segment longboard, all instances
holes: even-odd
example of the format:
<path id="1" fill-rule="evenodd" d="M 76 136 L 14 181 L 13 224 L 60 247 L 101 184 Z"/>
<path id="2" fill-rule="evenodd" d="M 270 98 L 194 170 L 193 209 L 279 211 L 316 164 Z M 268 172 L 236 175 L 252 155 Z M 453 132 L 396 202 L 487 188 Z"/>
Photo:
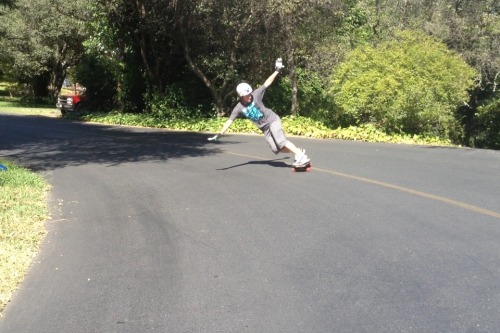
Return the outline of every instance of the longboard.
<path id="1" fill-rule="evenodd" d="M 292 172 L 310 172 L 311 168 L 312 170 L 312 165 L 310 162 L 302 166 L 292 166 Z"/>

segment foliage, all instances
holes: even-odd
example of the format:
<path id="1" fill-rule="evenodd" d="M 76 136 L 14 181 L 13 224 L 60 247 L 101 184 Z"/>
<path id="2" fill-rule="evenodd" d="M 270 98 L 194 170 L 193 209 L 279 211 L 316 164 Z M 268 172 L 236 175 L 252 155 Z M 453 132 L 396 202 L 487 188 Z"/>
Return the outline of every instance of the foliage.
<path id="1" fill-rule="evenodd" d="M 15 3 L 15 0 L 0 0 L 0 6 L 11 7 L 13 7 Z"/>
<path id="2" fill-rule="evenodd" d="M 500 149 L 500 96 L 497 96 L 478 108 L 478 112 L 476 116 L 475 135 L 473 143 L 475 147 L 481 148 Z"/>
<path id="3" fill-rule="evenodd" d="M 76 68 L 75 76 L 77 81 L 86 88 L 86 94 L 88 98 L 89 108 L 96 110 L 111 110 L 114 105 L 114 99 L 116 95 L 116 91 L 117 85 L 115 75 L 113 68 L 113 63 L 106 58 L 97 56 L 93 54 L 87 53 L 83 58 Z"/>
<path id="4" fill-rule="evenodd" d="M 321 77 L 316 71 L 297 68 L 298 86 L 298 95 L 300 102 L 300 116 L 309 117 L 333 125 L 339 125 L 332 121 L 331 112 L 336 106 L 328 96 Z M 280 116 L 286 116 L 291 114 L 291 104 L 290 97 L 292 89 L 291 79 L 287 76 L 279 76 L 266 93 L 266 105 L 268 106 Z"/>
<path id="5" fill-rule="evenodd" d="M 183 120 L 193 118 L 200 118 L 202 114 L 201 108 L 197 108 L 189 107 L 188 97 L 185 95 L 185 91 L 178 86 L 174 85 L 170 85 L 166 92 L 162 93 L 154 91 L 146 93 L 145 99 L 146 107 L 145 109 L 147 113 L 160 120 L 174 120 L 172 121 Z"/>
<path id="6" fill-rule="evenodd" d="M 0 22 L 0 31 L 4 31 L 0 43 L 0 50 L 5 56 L 0 59 L 0 71 L 8 73 L 19 81 L 30 85 L 35 96 L 55 98 L 63 82 L 67 68 L 77 63 L 83 51 L 82 43 L 86 35 L 85 28 L 81 21 L 87 17 L 87 2 L 83 0 L 68 2 L 61 0 L 17 0 L 15 6 L 6 11 Z"/>
<path id="7" fill-rule="evenodd" d="M 272 49 L 277 49 L 285 60 L 291 88 L 290 95 L 291 106 L 290 111 L 291 115 L 296 116 L 304 109 L 299 103 L 299 92 L 301 88 L 299 82 L 300 69 L 311 63 L 310 59 L 314 57 L 323 46 L 336 32 L 335 29 L 341 25 L 344 13 L 348 11 L 345 0 L 328 1 L 271 0 L 266 1 L 268 21 L 269 29 L 275 33 L 270 35 L 271 41 L 275 41 L 272 45 Z"/>
<path id="8" fill-rule="evenodd" d="M 286 116 L 282 118 L 282 124 L 287 135 L 307 137 L 321 139 L 336 139 L 375 142 L 379 142 L 447 146 L 452 145 L 451 141 L 437 137 L 426 135 L 387 134 L 374 126 L 369 124 L 365 125 L 333 129 L 319 121 L 306 117 Z M 111 124 L 125 125 L 160 128 L 166 128 L 174 130 L 205 132 L 213 133 L 220 131 L 227 118 L 202 118 L 174 119 L 159 119 L 151 115 L 144 115 L 116 112 L 110 113 L 92 113 L 84 115 L 66 115 L 65 117 L 69 119 L 79 119 L 92 122 Z M 230 128 L 227 133 L 257 134 L 261 133 L 248 119 L 236 119 Z"/>
<path id="9" fill-rule="evenodd" d="M 176 15 L 177 26 L 181 37 L 180 42 L 183 49 L 183 54 L 190 68 L 211 93 L 213 101 L 219 114 L 226 112 L 230 107 L 234 93 L 234 88 L 239 81 L 245 80 L 252 83 L 263 80 L 262 76 L 269 75 L 270 70 L 269 66 L 265 66 L 265 59 L 270 60 L 266 53 L 267 49 L 263 42 L 267 37 L 264 28 L 267 15 L 263 5 L 264 1 L 249 2 L 235 1 L 214 2 L 200 1 L 185 1 L 178 4 Z"/>
<path id="10" fill-rule="evenodd" d="M 334 131 L 322 123 L 306 117 L 299 117 L 287 116 L 282 118 L 282 125 L 285 132 L 290 135 L 294 135 L 315 138 L 334 138 L 335 136 Z"/>
<path id="11" fill-rule="evenodd" d="M 498 38 L 500 31 L 500 8 L 498 0 L 447 0 L 425 1 L 395 1 L 359 0 L 359 4 L 367 14 L 367 25 L 373 33 L 373 42 L 383 41 L 390 37 L 393 31 L 399 29 L 408 29 L 421 30 L 445 43 L 451 49 L 460 54 L 467 63 L 478 71 L 477 88 L 470 91 L 470 100 L 466 106 L 457 110 L 464 133 L 464 144 L 474 144 L 473 137 L 477 136 L 475 124 L 482 121 L 475 118 L 479 115 L 478 107 L 489 101 L 498 89 L 500 74 L 500 45 Z"/>
<path id="12" fill-rule="evenodd" d="M 45 201 L 45 194 L 48 188 L 42 177 L 8 162 L 0 160 L 9 170 L 0 172 L 0 277 L 0 313 L 10 299 L 13 292 L 18 287 L 34 256 L 38 251 L 39 244 L 46 233 L 44 223 L 49 217 Z"/>
<path id="13" fill-rule="evenodd" d="M 455 10 L 451 13 L 449 7 L 445 14 L 449 21 L 441 24 L 439 31 L 442 32 L 438 36 L 448 45 L 462 55 L 470 65 L 478 69 L 480 73 L 480 85 L 482 89 L 489 91 L 496 91 L 499 83 L 498 79 L 500 72 L 500 45 L 499 41 L 500 31 L 500 3 L 496 0 L 487 0 L 461 1 L 455 0 Z M 436 24 L 429 26 L 429 31 L 434 31 Z"/>
<path id="14" fill-rule="evenodd" d="M 426 134 L 456 139 L 458 123 L 454 116 L 456 107 L 468 99 L 468 91 L 472 86 L 476 73 L 457 55 L 447 49 L 445 45 L 420 33 L 407 31 L 399 33 L 395 39 L 381 44 L 377 47 L 366 46 L 355 49 L 335 71 L 332 76 L 330 93 L 341 110 L 339 117 L 343 125 L 372 123 L 387 132 L 415 134 Z"/>

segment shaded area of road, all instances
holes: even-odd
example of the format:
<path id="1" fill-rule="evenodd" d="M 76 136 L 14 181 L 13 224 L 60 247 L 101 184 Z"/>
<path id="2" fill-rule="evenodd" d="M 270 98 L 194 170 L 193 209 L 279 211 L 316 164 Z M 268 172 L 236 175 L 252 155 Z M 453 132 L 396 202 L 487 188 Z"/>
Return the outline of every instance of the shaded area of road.
<path id="1" fill-rule="evenodd" d="M 56 119 L 35 117 L 25 117 L 2 115 L 2 126 L 8 127 L 15 135 L 7 137 L 7 129 L 0 131 L 1 148 L 9 156 L 37 171 L 50 170 L 68 166 L 76 166 L 91 163 L 114 165 L 129 162 L 152 161 L 163 161 L 173 158 L 194 157 L 218 152 L 213 146 L 207 146 L 204 136 L 190 133 L 159 131 L 150 131 L 133 128 L 120 128 L 103 125 L 93 125 Z"/>
<path id="2" fill-rule="evenodd" d="M 377 181 L 471 204 L 498 212 L 500 157 L 498 152 L 329 141 L 292 139 L 307 149 L 318 172 L 294 174 L 288 168 L 292 159 L 270 153 L 262 137 L 228 136 L 219 144 L 208 144 L 204 135 L 133 128 L 85 125 L 45 119 L 0 116 L 1 153 L 41 172 L 54 185 L 49 200 L 53 217 L 48 223 L 49 234 L 27 278 L 0 322 L 0 332 L 352 332 L 495 332 L 500 325 L 500 226 L 499 219 L 475 211 L 377 184 Z M 354 177 L 376 180 L 370 183 Z"/>

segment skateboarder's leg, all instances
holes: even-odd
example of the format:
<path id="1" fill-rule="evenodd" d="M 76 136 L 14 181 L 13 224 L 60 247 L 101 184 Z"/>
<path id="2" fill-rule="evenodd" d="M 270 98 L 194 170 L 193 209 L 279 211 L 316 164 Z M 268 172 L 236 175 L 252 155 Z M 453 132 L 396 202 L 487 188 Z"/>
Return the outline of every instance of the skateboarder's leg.
<path id="1" fill-rule="evenodd" d="M 287 139 L 281 125 L 281 121 L 278 119 L 269 125 L 269 129 L 265 133 L 266 138 L 273 152 L 288 153 L 293 153 L 295 156 L 295 164 L 301 165 L 309 162 L 309 159 L 305 153 L 305 150 L 296 146 L 292 142 Z"/>

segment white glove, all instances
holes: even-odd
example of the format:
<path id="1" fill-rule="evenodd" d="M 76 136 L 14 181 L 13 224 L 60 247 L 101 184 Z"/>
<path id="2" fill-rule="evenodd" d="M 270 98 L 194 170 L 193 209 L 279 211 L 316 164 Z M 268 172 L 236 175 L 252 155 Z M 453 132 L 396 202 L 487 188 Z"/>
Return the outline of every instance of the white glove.
<path id="1" fill-rule="evenodd" d="M 212 137 L 208 138 L 209 141 L 219 141 L 221 136 L 222 135 L 218 134 Z"/>
<path id="2" fill-rule="evenodd" d="M 277 72 L 282 71 L 280 70 L 284 68 L 284 66 L 282 62 L 282 58 L 277 58 L 276 62 L 275 63 L 275 68 Z"/>

